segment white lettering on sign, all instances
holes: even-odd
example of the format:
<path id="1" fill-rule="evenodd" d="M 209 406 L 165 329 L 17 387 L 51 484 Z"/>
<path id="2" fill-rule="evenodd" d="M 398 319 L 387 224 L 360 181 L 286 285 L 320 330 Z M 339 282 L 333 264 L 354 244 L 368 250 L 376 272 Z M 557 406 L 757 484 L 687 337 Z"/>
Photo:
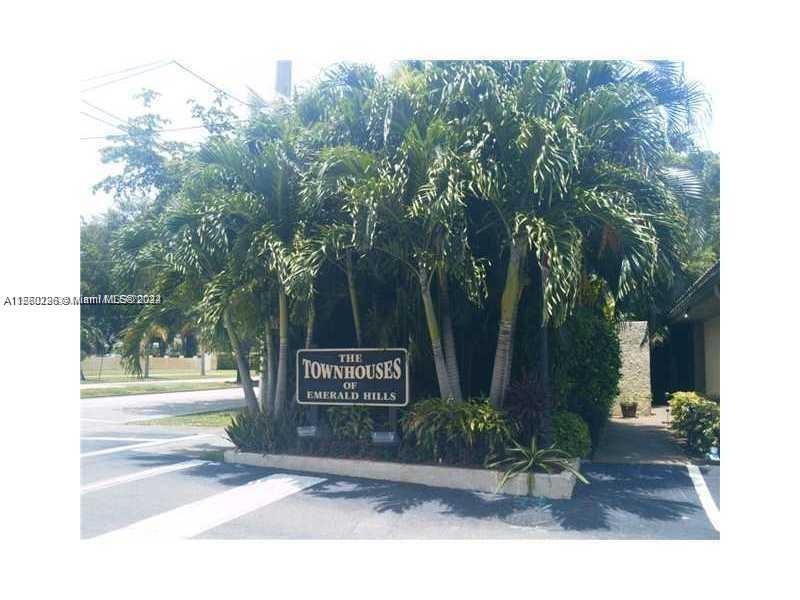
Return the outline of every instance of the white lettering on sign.
<path id="1" fill-rule="evenodd" d="M 313 379 L 364 380 L 384 380 L 391 379 L 396 380 L 402 378 L 401 358 L 368 365 L 335 365 L 307 359 L 302 359 L 305 379 Z M 340 357 L 355 357 L 361 358 L 361 355 L 340 355 Z"/>

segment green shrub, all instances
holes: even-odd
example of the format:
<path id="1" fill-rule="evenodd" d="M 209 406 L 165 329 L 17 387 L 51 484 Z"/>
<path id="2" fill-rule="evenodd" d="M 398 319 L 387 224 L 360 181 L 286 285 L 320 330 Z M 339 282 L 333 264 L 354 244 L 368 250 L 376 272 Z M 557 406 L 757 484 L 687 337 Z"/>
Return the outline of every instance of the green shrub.
<path id="1" fill-rule="evenodd" d="M 326 412 L 327 418 L 330 425 L 332 434 L 335 439 L 350 441 L 369 440 L 374 428 L 374 424 L 367 407 L 350 406 L 348 407 L 330 407 Z"/>
<path id="2" fill-rule="evenodd" d="M 553 418 L 553 430 L 555 447 L 567 453 L 571 457 L 581 458 L 587 456 L 591 449 L 591 439 L 589 429 L 585 421 L 577 414 L 564 411 L 555 414 Z"/>
<path id="3" fill-rule="evenodd" d="M 669 402 L 671 417 L 671 427 L 676 434 L 685 438 L 690 449 L 699 453 L 707 453 L 712 446 L 719 448 L 719 437 L 720 409 L 718 404 L 695 392 L 679 391 L 671 394 Z"/>
<path id="4" fill-rule="evenodd" d="M 487 464 L 488 468 L 504 467 L 505 471 L 497 486 L 498 493 L 511 477 L 533 472 L 551 473 L 565 470 L 574 474 L 577 480 L 585 484 L 590 483 L 571 462 L 571 456 L 562 450 L 554 447 L 544 448 L 538 445 L 537 438 L 533 437 L 528 445 L 524 446 L 515 441 L 511 447 L 505 449 L 502 458 L 491 457 Z M 531 492 L 535 479 L 528 478 L 529 493 Z"/>
<path id="5" fill-rule="evenodd" d="M 236 370 L 237 368 L 236 362 L 234 358 L 232 353 L 228 352 L 217 352 L 217 370 Z"/>
<path id="6" fill-rule="evenodd" d="M 238 368 L 234 354 L 231 352 L 217 352 L 217 370 L 237 370 Z M 248 357 L 250 367 L 252 371 L 258 370 L 260 363 L 260 355 L 255 352 L 251 352 Z"/>
<path id="7" fill-rule="evenodd" d="M 590 430 L 592 445 L 596 448 L 603 432 L 618 392 L 621 364 L 619 338 L 615 322 L 605 314 L 600 304 L 592 306 L 579 306 L 565 324 L 555 332 L 551 339 L 553 372 L 552 383 L 558 409 L 575 413 L 583 418 Z"/>
<path id="8" fill-rule="evenodd" d="M 244 410 L 234 417 L 230 425 L 225 428 L 226 433 L 231 442 L 241 451 L 249 452 L 268 453 L 285 451 L 293 448 L 296 444 L 296 434 L 295 425 L 290 416 L 279 419 L 272 418 L 260 411 L 253 412 L 248 410 Z"/>
<path id="9" fill-rule="evenodd" d="M 225 429 L 229 439 L 239 451 L 265 453 L 271 448 L 274 435 L 271 420 L 261 411 L 255 412 L 244 410 L 233 418 L 232 422 Z"/>
<path id="10" fill-rule="evenodd" d="M 407 459 L 427 460 L 452 464 L 483 464 L 489 455 L 496 453 L 509 444 L 515 433 L 503 412 L 491 406 L 485 399 L 462 402 L 433 398 L 420 401 L 413 405 L 403 418 L 404 442 L 405 450 L 402 455 Z M 415 450 L 413 458 L 408 449 L 413 446 Z"/>

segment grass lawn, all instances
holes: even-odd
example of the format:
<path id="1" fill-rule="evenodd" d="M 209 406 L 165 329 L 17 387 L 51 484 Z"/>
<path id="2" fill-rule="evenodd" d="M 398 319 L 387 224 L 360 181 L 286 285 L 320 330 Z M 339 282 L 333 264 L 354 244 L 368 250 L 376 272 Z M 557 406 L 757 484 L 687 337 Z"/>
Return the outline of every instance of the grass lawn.
<path id="1" fill-rule="evenodd" d="M 234 384 L 230 384 L 222 382 L 199 382 L 182 383 L 158 382 L 142 384 L 134 384 L 123 386 L 100 388 L 81 389 L 80 396 L 82 399 L 89 398 L 130 395 L 188 391 L 195 391 L 219 389 L 230 389 L 238 386 Z"/>
<path id="2" fill-rule="evenodd" d="M 224 427 L 230 424 L 232 418 L 241 411 L 233 409 L 231 410 L 226 410 L 203 412 L 151 420 L 147 421 L 136 421 L 135 425 L 185 426 L 204 427 Z"/>
<path id="3" fill-rule="evenodd" d="M 236 370 L 217 370 L 207 371 L 206 375 L 202 376 L 196 371 L 182 371 L 180 370 L 151 372 L 150 377 L 146 380 L 138 378 L 119 370 L 104 372 L 101 377 L 97 377 L 97 374 L 84 373 L 86 377 L 86 381 L 81 382 L 82 384 L 101 383 L 115 383 L 130 382 L 153 381 L 167 381 L 177 379 L 197 379 L 199 382 L 206 378 L 213 378 L 228 377 L 235 381 L 236 375 Z"/>

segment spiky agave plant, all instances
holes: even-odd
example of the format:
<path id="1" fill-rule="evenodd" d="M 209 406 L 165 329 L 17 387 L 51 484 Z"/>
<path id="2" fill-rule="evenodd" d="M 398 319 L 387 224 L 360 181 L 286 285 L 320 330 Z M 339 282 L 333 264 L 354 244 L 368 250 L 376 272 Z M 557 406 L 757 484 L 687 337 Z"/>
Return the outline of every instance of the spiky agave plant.
<path id="1" fill-rule="evenodd" d="M 515 441 L 513 446 L 506 449 L 506 457 L 490 459 L 486 462 L 488 468 L 506 467 L 506 469 L 498 484 L 496 492 L 499 492 L 511 478 L 524 473 L 528 473 L 539 470 L 549 473 L 559 470 L 565 470 L 573 474 L 582 483 L 589 484 L 589 482 L 571 462 L 569 454 L 557 448 L 553 445 L 543 448 L 539 446 L 536 436 L 532 436 L 530 446 L 524 446 Z M 533 479 L 528 483 L 531 487 Z"/>

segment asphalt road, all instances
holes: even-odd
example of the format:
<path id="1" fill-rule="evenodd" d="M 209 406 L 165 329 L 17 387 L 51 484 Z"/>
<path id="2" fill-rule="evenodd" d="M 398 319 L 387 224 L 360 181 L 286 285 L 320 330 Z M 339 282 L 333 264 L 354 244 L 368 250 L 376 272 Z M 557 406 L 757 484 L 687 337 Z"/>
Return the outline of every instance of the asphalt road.
<path id="1" fill-rule="evenodd" d="M 584 464 L 584 471 L 592 484 L 577 486 L 573 499 L 558 501 L 467 492 L 414 485 L 262 469 L 221 463 L 219 450 L 227 445 L 220 432 L 208 429 L 121 425 L 130 415 L 177 414 L 237 405 L 227 389 L 198 392 L 123 397 L 83 400 L 82 422 L 81 457 L 81 537 L 109 539 L 151 538 L 275 539 L 514 539 L 719 539 L 719 534 L 712 524 L 686 468 L 680 465 Z M 719 467 L 701 467 L 701 473 L 715 504 L 719 506 Z"/>
<path id="2" fill-rule="evenodd" d="M 244 398 L 242 388 L 238 388 L 182 392 L 144 394 L 125 396 L 101 397 L 81 400 L 81 419 L 82 429 L 88 429 L 148 420 L 161 417 L 232 408 L 244 406 Z"/>

